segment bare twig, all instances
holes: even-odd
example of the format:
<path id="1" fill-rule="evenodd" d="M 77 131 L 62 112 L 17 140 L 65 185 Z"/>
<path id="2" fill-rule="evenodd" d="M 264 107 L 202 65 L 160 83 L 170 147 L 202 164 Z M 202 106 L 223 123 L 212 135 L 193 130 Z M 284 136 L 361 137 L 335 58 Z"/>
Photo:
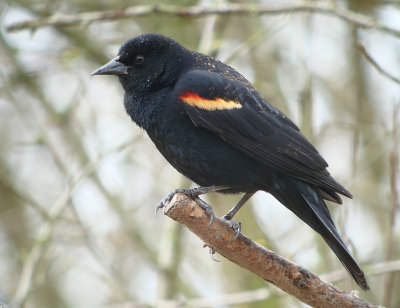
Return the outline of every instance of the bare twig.
<path id="1" fill-rule="evenodd" d="M 396 244 L 397 240 L 395 235 L 396 219 L 400 209 L 400 205 L 399 192 L 397 188 L 399 169 L 399 148 L 400 144 L 399 125 L 400 104 L 396 104 L 394 107 L 393 116 L 393 126 L 392 130 L 393 142 L 392 147 L 389 153 L 390 175 L 390 185 L 391 207 L 389 219 L 389 231 L 387 236 L 386 261 L 389 261 L 393 259 L 396 248 Z M 384 304 L 390 308 L 394 289 L 394 281 L 395 277 L 394 272 L 389 272 L 386 278 L 385 285 Z"/>
<path id="2" fill-rule="evenodd" d="M 50 219 L 42 224 L 35 239 L 33 246 L 24 261 L 22 269 L 13 299 L 12 306 L 15 307 L 21 307 L 28 295 L 37 266 L 42 256 L 46 246 L 50 239 L 53 233 L 54 223 L 61 214 L 62 214 L 69 203 L 70 198 L 71 186 L 67 186 L 51 208 L 49 215 Z"/>
<path id="3" fill-rule="evenodd" d="M 0 186 L 3 186 L 2 187 L 21 201 L 28 204 L 39 213 L 42 218 L 47 219 L 48 219 L 48 215 L 41 204 L 40 204 L 27 194 L 21 191 L 7 180 L 7 177 L 5 176 L 3 171 L 0 171 Z"/>
<path id="4" fill-rule="evenodd" d="M 52 236 L 56 221 L 62 215 L 69 204 L 73 191 L 78 183 L 83 179 L 93 173 L 97 167 L 109 154 L 114 153 L 114 149 L 105 153 L 94 163 L 90 162 L 84 167 L 79 172 L 76 176 L 70 179 L 68 184 L 48 212 L 47 217 L 49 219 L 42 224 L 35 238 L 35 241 L 23 264 L 22 272 L 19 279 L 13 299 L 13 307 L 21 307 L 28 295 L 31 286 L 35 271 L 44 251 Z M 125 143 L 116 148 L 116 152 L 123 150 L 130 143 Z"/>
<path id="5" fill-rule="evenodd" d="M 307 270 L 285 259 L 271 251 L 253 242 L 241 233 L 237 239 L 232 241 L 236 232 L 224 222 L 216 218 L 210 226 L 208 226 L 210 219 L 201 206 L 186 196 L 178 193 L 165 208 L 164 213 L 171 218 L 184 225 L 203 240 L 206 244 L 217 252 L 238 265 L 252 272 L 286 292 L 296 297 L 303 302 L 316 307 L 376 307 L 376 306 L 364 300 L 339 290 L 334 286 L 323 281 L 315 275 Z"/>
<path id="6" fill-rule="evenodd" d="M 386 26 L 380 23 L 371 17 L 335 6 L 330 3 L 313 1 L 308 1 L 295 4 L 281 4 L 267 5 L 245 4 L 233 4 L 215 5 L 211 7 L 198 6 L 186 7 L 161 4 L 133 6 L 119 11 L 95 12 L 88 12 L 71 15 L 63 15 L 57 14 L 47 17 L 29 21 L 17 22 L 6 27 L 6 31 L 14 31 L 26 29 L 35 29 L 46 26 L 54 26 L 61 27 L 92 23 L 96 21 L 113 20 L 158 14 L 168 15 L 180 17 L 188 17 L 192 18 L 218 14 L 219 15 L 255 15 L 278 14 L 309 12 L 334 16 L 352 24 L 357 28 L 372 29 L 400 37 L 400 31 Z"/>
<path id="7" fill-rule="evenodd" d="M 96 306 L 96 308 L 142 308 L 151 306 L 152 307 L 181 307 L 202 308 L 220 306 L 236 305 L 246 303 L 251 303 L 267 299 L 271 295 L 271 291 L 266 288 L 261 288 L 253 290 L 233 293 L 224 294 L 217 296 L 203 298 L 199 298 L 177 299 L 179 300 L 171 299 L 158 300 L 155 302 L 150 300 L 142 302 L 133 301 L 120 303 L 114 303 L 101 306 Z M 92 306 L 84 308 L 93 308 Z"/>
<path id="8" fill-rule="evenodd" d="M 400 272 L 400 260 L 394 260 L 390 261 L 387 261 L 366 266 L 365 271 L 368 277 L 382 275 L 380 274 L 395 272 Z M 347 279 L 348 275 L 347 271 L 342 269 L 335 271 L 320 275 L 321 278 L 327 281 L 332 282 L 338 282 Z"/>
<path id="9" fill-rule="evenodd" d="M 222 295 L 209 298 L 205 298 L 191 299 L 184 302 L 190 307 L 202 307 L 221 306 L 236 305 L 246 303 L 250 303 L 266 299 L 270 296 L 271 292 L 266 288 L 259 289 L 227 294 Z"/>
<path id="10" fill-rule="evenodd" d="M 74 203 L 73 203 L 71 208 L 73 209 L 73 213 L 82 231 L 82 234 L 91 253 L 107 272 L 109 274 L 104 276 L 104 278 L 107 282 L 112 287 L 114 298 L 120 298 L 124 300 L 130 299 L 129 291 L 126 286 L 128 285 L 124 278 L 114 265 L 112 262 L 110 262 L 97 243 L 96 240 L 91 231 L 82 219 Z"/>
<path id="11" fill-rule="evenodd" d="M 357 46 L 358 48 L 367 61 L 380 73 L 387 78 L 398 84 L 400 84 L 400 78 L 398 78 L 394 76 L 381 67 L 372 57 L 367 51 L 365 47 L 359 42 L 358 41 Z"/>

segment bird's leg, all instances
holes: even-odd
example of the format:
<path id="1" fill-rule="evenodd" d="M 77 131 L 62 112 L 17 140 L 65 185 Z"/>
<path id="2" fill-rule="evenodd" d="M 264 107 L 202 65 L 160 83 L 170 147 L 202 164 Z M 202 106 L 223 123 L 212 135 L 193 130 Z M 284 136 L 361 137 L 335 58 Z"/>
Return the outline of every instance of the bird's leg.
<path id="1" fill-rule="evenodd" d="M 223 190 L 229 188 L 228 186 L 210 186 L 208 187 L 198 187 L 190 189 L 177 189 L 170 193 L 163 199 L 160 202 L 157 206 L 155 212 L 157 215 L 158 210 L 164 207 L 168 201 L 169 203 L 175 194 L 180 193 L 184 194 L 198 203 L 206 212 L 210 216 L 210 220 L 209 225 L 213 222 L 214 214 L 210 205 L 209 205 L 197 196 L 211 192 Z"/>
<path id="2" fill-rule="evenodd" d="M 253 196 L 255 192 L 249 192 L 244 194 L 244 195 L 239 201 L 228 213 L 224 215 L 221 219 L 228 223 L 236 232 L 236 234 L 232 241 L 233 241 L 239 236 L 241 229 L 241 223 L 238 221 L 232 221 L 233 216 L 237 213 L 244 204 Z"/>
<path id="3" fill-rule="evenodd" d="M 240 209 L 255 193 L 256 192 L 248 192 L 249 193 L 245 193 L 243 196 L 235 206 L 226 214 L 222 217 L 222 219 L 227 220 L 232 220 L 233 217 Z"/>

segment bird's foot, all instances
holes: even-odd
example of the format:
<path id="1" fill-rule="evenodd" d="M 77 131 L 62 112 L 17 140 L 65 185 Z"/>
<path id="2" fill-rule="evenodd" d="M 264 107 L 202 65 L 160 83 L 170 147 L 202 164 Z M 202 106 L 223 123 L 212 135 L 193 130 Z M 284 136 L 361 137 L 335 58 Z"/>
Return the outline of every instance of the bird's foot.
<path id="1" fill-rule="evenodd" d="M 233 241 L 237 239 L 241 231 L 241 224 L 239 221 L 235 221 L 231 220 L 233 218 L 231 217 L 230 217 L 229 213 L 220 218 L 222 220 L 230 226 L 236 233 L 233 239 L 231 240 Z"/>
<path id="2" fill-rule="evenodd" d="M 200 195 L 210 192 L 222 190 L 228 188 L 230 188 L 226 186 L 211 186 L 207 187 L 198 187 L 190 189 L 177 189 L 170 193 L 164 198 L 160 201 L 155 210 L 155 216 L 159 210 L 164 207 L 169 202 L 170 202 L 175 194 L 180 193 L 184 194 L 190 198 L 198 203 L 205 211 L 210 217 L 209 227 L 212 223 L 215 216 L 211 207 L 211 206 L 201 199 L 200 200 L 199 195 Z"/>
<path id="3" fill-rule="evenodd" d="M 165 207 L 165 205 L 171 201 L 175 194 L 180 193 L 181 193 L 185 194 L 189 196 L 188 190 L 181 189 L 177 189 L 171 192 L 159 202 L 155 210 L 155 216 L 157 216 L 158 211 L 161 209 Z"/>
<path id="4" fill-rule="evenodd" d="M 211 225 L 215 217 L 214 213 L 211 206 L 207 203 L 198 197 L 196 197 L 192 200 L 196 201 L 197 204 L 199 204 L 210 218 L 210 220 L 208 224 L 208 228 Z"/>

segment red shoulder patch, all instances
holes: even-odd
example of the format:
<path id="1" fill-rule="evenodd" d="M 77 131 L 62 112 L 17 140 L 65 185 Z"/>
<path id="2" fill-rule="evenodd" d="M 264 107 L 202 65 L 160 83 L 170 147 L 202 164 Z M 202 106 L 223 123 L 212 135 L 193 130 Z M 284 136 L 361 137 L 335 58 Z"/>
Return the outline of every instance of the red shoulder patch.
<path id="1" fill-rule="evenodd" d="M 191 106 L 207 110 L 222 110 L 239 109 L 243 107 L 239 102 L 232 100 L 226 100 L 222 98 L 207 99 L 200 96 L 196 93 L 188 91 L 180 94 L 180 99 L 185 103 Z"/>

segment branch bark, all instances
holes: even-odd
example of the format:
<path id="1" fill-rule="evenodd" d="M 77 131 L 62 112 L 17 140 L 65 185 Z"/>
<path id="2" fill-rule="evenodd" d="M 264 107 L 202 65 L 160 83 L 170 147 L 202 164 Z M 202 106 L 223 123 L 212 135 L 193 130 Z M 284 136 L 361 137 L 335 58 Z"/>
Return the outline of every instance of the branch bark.
<path id="1" fill-rule="evenodd" d="M 314 1 L 308 1 L 295 4 L 273 4 L 267 5 L 245 4 L 234 4 L 216 5 L 211 7 L 197 6 L 186 7 L 162 4 L 132 6 L 122 10 L 114 11 L 85 12 L 71 15 L 63 15 L 57 14 L 47 17 L 29 21 L 18 22 L 5 27 L 8 32 L 26 29 L 36 29 L 46 26 L 54 26 L 61 27 L 85 24 L 89 24 L 96 21 L 113 20 L 158 14 L 192 18 L 213 15 L 254 15 L 281 14 L 305 12 L 310 12 L 333 16 L 352 24 L 357 28 L 372 29 L 396 36 L 400 38 L 400 31 L 386 26 L 380 23 L 373 18 L 359 13 L 335 6 L 330 3 Z"/>
<path id="2" fill-rule="evenodd" d="M 208 226 L 210 218 L 199 204 L 182 194 L 176 194 L 169 204 L 164 209 L 164 214 L 182 224 L 204 241 L 206 245 L 212 248 L 221 255 L 240 266 L 254 273 L 265 280 L 273 284 L 285 292 L 294 296 L 301 301 L 314 307 L 339 307 L 343 308 L 352 307 L 378 307 L 362 299 L 340 290 L 329 283 L 323 281 L 318 277 L 309 271 L 263 247 L 257 244 L 242 234 L 232 242 L 236 232 L 228 224 L 217 218 L 215 218 L 212 224 Z"/>

